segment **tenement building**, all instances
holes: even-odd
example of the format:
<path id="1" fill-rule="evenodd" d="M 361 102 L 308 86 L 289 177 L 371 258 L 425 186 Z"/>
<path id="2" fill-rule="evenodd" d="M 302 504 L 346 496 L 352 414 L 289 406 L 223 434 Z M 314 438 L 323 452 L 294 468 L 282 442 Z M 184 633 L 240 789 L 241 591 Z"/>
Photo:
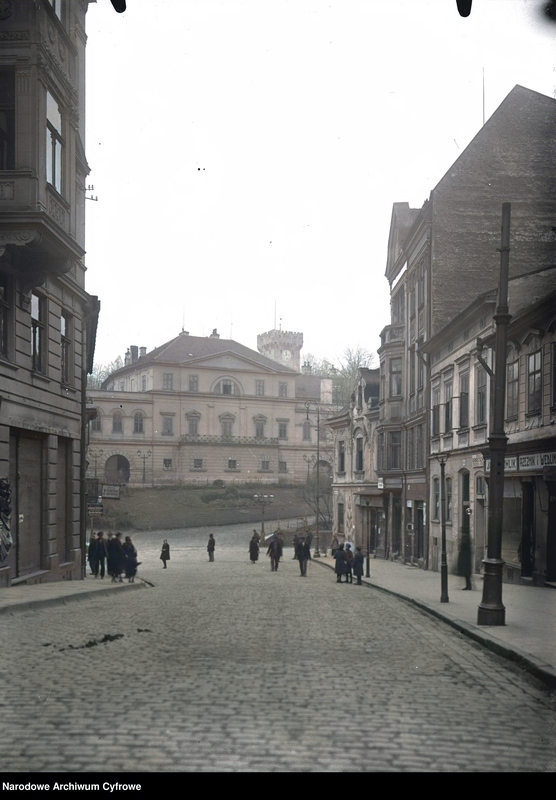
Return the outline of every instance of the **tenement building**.
<path id="1" fill-rule="evenodd" d="M 488 492 L 483 456 L 488 437 L 490 376 L 477 354 L 476 338 L 488 335 L 498 278 L 502 203 L 511 202 L 510 277 L 514 279 L 551 268 L 556 262 L 554 223 L 556 216 L 556 150 L 552 144 L 556 121 L 556 100 L 517 85 L 446 173 L 420 209 L 411 209 L 406 202 L 393 204 L 386 270 L 391 292 L 391 322 L 381 333 L 380 359 L 381 385 L 376 439 L 377 479 L 382 488 L 386 522 L 386 554 L 436 569 L 438 561 L 438 494 L 434 480 L 438 475 L 438 462 L 428 454 L 456 449 L 462 462 L 451 456 L 447 464 L 452 537 L 450 546 L 456 553 L 462 509 L 471 510 L 464 519 L 470 522 L 476 556 L 475 567 L 480 570 L 485 536 L 485 514 Z M 508 416 L 508 432 L 516 457 L 514 475 L 509 461 L 506 505 L 514 534 L 506 533 L 504 556 L 515 569 L 534 557 L 524 552 L 523 525 L 530 526 L 533 512 L 542 526 L 547 502 L 545 479 L 550 473 L 550 436 L 540 445 L 538 427 L 550 425 L 549 376 L 550 322 L 544 319 L 542 331 L 515 344 L 511 364 L 519 376 L 520 408 Z M 544 386 L 539 408 L 528 407 L 527 383 Z M 464 325 L 457 338 L 437 339 L 447 333 L 456 317 Z M 532 361 L 517 365 L 531 350 Z M 534 564 L 543 564 L 540 546 Z M 517 401 L 517 382 L 510 387 Z M 536 522 L 535 547 L 540 543 Z"/>
<path id="2" fill-rule="evenodd" d="M 329 412 L 331 400 L 331 379 L 300 373 L 289 364 L 298 365 L 303 335 L 272 330 L 258 339 L 261 349 L 273 352 L 270 357 L 229 339 L 223 340 L 215 329 L 209 337 L 192 336 L 185 330 L 169 342 L 151 351 L 133 345 L 126 355 L 124 367 L 111 374 L 100 389 L 88 391 L 97 413 L 91 424 L 87 477 L 106 485 L 155 486 L 214 482 L 302 483 L 307 480 L 308 471 L 315 469 L 318 443 L 320 466 L 331 470 L 325 447 L 325 419 Z M 321 424 L 321 435 L 317 443 L 317 419 Z"/>
<path id="3" fill-rule="evenodd" d="M 99 301 L 85 292 L 84 239 L 85 211 L 85 180 L 89 171 L 84 150 L 85 102 L 85 18 L 88 2 L 18 0 L 2 4 L 0 40 L 0 280 L 0 476 L 9 486 L 10 515 L 5 507 L 0 530 L 0 585 L 82 577 L 85 524 L 83 496 L 84 476 L 85 384 L 87 371 L 91 370 Z"/>

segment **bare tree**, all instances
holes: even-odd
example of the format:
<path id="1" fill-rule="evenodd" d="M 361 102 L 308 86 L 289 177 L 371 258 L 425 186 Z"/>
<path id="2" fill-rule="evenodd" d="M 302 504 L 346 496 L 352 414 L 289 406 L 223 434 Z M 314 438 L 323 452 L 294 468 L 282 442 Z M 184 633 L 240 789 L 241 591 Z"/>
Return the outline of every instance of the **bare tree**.
<path id="1" fill-rule="evenodd" d="M 305 358 L 305 362 L 310 365 L 312 374 L 333 378 L 333 403 L 340 408 L 349 404 L 351 395 L 359 376 L 358 369 L 363 368 L 372 368 L 376 359 L 374 353 L 360 346 L 348 348 L 337 358 L 337 364 L 333 363 L 327 359 L 319 359 L 309 353 Z"/>
<path id="2" fill-rule="evenodd" d="M 111 374 L 125 365 L 120 355 L 115 360 L 106 365 L 98 364 L 94 364 L 92 373 L 87 377 L 87 388 L 92 389 L 97 389 L 101 388 L 102 384 L 109 376 Z"/>

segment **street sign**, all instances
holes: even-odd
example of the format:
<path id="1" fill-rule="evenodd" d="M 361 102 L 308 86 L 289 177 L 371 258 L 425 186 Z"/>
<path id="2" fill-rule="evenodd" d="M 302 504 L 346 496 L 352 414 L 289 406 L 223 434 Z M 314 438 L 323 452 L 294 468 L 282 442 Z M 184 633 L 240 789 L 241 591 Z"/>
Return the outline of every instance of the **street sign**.
<path id="1" fill-rule="evenodd" d="M 88 516 L 103 516 L 103 506 L 96 504 L 88 504 L 87 508 L 87 512 Z"/>

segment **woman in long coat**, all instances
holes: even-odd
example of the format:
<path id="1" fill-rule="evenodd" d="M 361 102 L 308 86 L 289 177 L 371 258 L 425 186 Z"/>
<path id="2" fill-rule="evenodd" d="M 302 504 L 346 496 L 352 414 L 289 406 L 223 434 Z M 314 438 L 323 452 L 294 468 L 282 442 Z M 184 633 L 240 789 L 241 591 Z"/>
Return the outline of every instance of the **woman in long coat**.
<path id="1" fill-rule="evenodd" d="M 138 565 L 137 556 L 137 551 L 132 542 L 131 537 L 126 536 L 123 548 L 125 555 L 125 573 L 129 582 L 134 582 L 134 578 L 136 574 Z"/>
<path id="2" fill-rule="evenodd" d="M 346 575 L 346 565 L 344 549 L 344 544 L 340 543 L 335 553 L 335 571 L 337 578 L 337 582 L 340 583 L 342 582 L 342 575 Z"/>
<path id="3" fill-rule="evenodd" d="M 361 579 L 363 575 L 364 561 L 364 557 L 361 550 L 361 547 L 357 547 L 354 555 L 353 562 L 353 573 L 357 580 L 357 585 L 362 585 Z"/>
<path id="4" fill-rule="evenodd" d="M 250 541 L 249 546 L 249 553 L 250 559 L 252 564 L 255 564 L 259 557 L 259 545 L 258 540 L 254 534 Z"/>
<path id="5" fill-rule="evenodd" d="M 163 562 L 163 568 L 166 569 L 167 567 L 167 561 L 170 560 L 170 549 L 168 541 L 164 539 L 161 553 L 160 558 Z"/>

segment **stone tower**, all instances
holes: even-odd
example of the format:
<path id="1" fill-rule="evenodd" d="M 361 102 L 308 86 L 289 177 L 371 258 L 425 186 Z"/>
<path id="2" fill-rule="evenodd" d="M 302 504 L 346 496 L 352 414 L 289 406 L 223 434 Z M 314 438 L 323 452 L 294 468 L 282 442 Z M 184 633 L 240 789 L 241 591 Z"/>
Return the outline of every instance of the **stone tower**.
<path id="1" fill-rule="evenodd" d="M 260 353 L 300 373 L 300 354 L 303 344 L 303 334 L 299 333 L 279 330 L 276 329 L 257 335 L 257 348 Z"/>

